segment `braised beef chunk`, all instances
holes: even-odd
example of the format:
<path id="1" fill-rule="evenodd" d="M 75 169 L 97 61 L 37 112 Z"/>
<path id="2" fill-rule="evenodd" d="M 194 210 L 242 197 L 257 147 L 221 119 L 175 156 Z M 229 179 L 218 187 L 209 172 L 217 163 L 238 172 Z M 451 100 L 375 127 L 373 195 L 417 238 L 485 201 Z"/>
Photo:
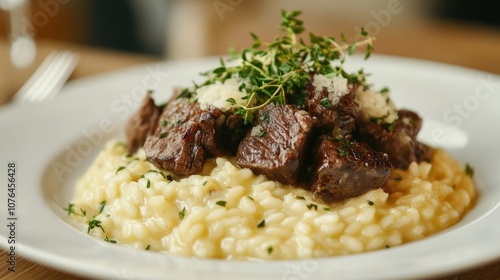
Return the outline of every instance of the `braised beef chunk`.
<path id="1" fill-rule="evenodd" d="M 372 149 L 364 143 L 356 142 L 352 142 L 344 138 L 339 140 L 326 136 L 322 136 L 315 151 L 315 161 L 312 179 L 311 190 L 314 196 L 321 199 L 326 203 L 337 202 L 349 198 L 361 195 L 373 189 L 379 188 L 383 186 L 387 180 L 392 170 L 392 164 L 384 153 L 378 152 Z"/>
<path id="2" fill-rule="evenodd" d="M 398 119 L 394 123 L 389 125 L 385 124 L 379 124 L 371 122 L 358 123 L 358 134 L 366 143 L 376 150 L 387 153 L 392 164 L 397 168 L 406 169 L 412 161 L 418 162 L 429 159 L 430 153 L 430 149 L 426 146 L 418 141 L 416 137 L 421 127 L 422 120 L 416 113 L 406 110 L 399 110 L 398 115 Z"/>
<path id="3" fill-rule="evenodd" d="M 147 136 L 153 134 L 157 126 L 159 117 L 161 113 L 162 107 L 156 106 L 150 94 L 147 94 L 143 101 L 141 106 L 139 109 L 129 120 L 126 127 L 126 131 L 127 147 L 128 153 L 133 153 L 143 146 Z"/>
<path id="4" fill-rule="evenodd" d="M 199 104 L 190 102 L 185 98 L 171 100 L 165 107 L 159 119 L 159 123 L 155 133 L 147 138 L 144 148 L 147 159 L 154 164 L 167 170 L 172 171 L 180 175 L 187 175 L 196 173 L 201 171 L 207 157 L 228 155 L 233 149 L 236 144 L 224 139 L 222 135 L 232 134 L 225 129 L 236 128 L 234 124 L 227 125 L 228 117 L 220 110 L 214 107 L 210 107 L 202 109 Z"/>
<path id="5" fill-rule="evenodd" d="M 266 175 L 269 179 L 292 185 L 298 184 L 298 177 L 299 169 L 305 154 L 305 150 L 312 125 L 312 120 L 309 114 L 290 105 L 279 105 L 272 103 L 259 110 L 254 119 L 254 125 L 240 144 L 236 156 L 236 161 L 242 167 L 250 168 L 254 173 Z"/>
<path id="6" fill-rule="evenodd" d="M 323 133 L 331 135 L 335 137 L 341 137 L 350 136 L 355 127 L 355 122 L 359 113 L 359 107 L 355 100 L 355 96 L 352 91 L 340 98 L 339 102 L 333 106 L 328 98 L 329 94 L 326 88 L 321 91 L 317 91 L 315 87 L 310 83 L 307 86 L 308 93 L 307 110 L 313 118 L 315 126 L 320 128 Z"/>

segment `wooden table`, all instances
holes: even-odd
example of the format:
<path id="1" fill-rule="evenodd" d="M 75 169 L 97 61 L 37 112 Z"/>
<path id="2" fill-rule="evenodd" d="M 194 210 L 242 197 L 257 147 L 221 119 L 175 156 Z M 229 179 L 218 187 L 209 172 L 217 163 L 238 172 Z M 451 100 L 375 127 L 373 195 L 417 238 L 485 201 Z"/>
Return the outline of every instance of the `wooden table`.
<path id="1" fill-rule="evenodd" d="M 491 72 L 496 74 L 500 73 L 500 37 L 498 32 L 485 31 L 481 29 L 469 28 L 457 30 L 451 26 L 441 25 L 422 29 L 412 30 L 415 35 L 413 41 L 400 41 L 397 32 L 377 42 L 377 52 L 386 54 L 403 55 L 418 58 L 429 59 L 473 68 Z M 39 44 L 40 50 L 40 58 L 45 57 L 51 48 L 76 50 L 81 56 L 81 61 L 71 78 L 76 79 L 104 72 L 160 60 L 158 58 L 120 53 L 79 46 L 66 45 L 52 42 L 43 42 Z M 71 275 L 30 261 L 21 257 L 17 259 L 17 271 L 13 273 L 8 273 L 5 258 L 5 253 L 3 249 L 0 253 L 0 279 L 87 279 L 82 277 Z M 25 80 L 34 69 L 18 70 L 9 68 L 7 42 L 0 41 L 0 79 L 0 104 L 8 99 Z M 500 259 L 496 262 L 463 272 L 435 279 L 455 279 L 459 280 L 472 279 L 500 279 Z M 469 49 L 466 56 L 458 55 L 457 47 L 465 46 Z"/>

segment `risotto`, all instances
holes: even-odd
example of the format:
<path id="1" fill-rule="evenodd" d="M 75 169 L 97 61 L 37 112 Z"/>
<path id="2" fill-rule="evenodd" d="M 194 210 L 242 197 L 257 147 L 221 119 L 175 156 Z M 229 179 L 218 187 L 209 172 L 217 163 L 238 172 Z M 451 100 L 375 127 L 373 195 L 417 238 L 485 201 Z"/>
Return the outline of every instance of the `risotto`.
<path id="1" fill-rule="evenodd" d="M 200 174 L 180 178 L 159 169 L 146 160 L 143 149 L 132 155 L 127 154 L 125 145 L 117 141 L 110 141 L 78 183 L 74 198 L 67 210 L 82 224 L 81 230 L 109 242 L 121 244 L 142 250 L 163 251 L 178 255 L 208 258 L 241 259 L 290 259 L 323 257 L 356 253 L 387 248 L 418 240 L 449 227 L 461 219 L 465 212 L 473 205 L 476 195 L 470 174 L 442 150 L 434 150 L 430 162 L 412 163 L 407 170 L 394 169 L 384 187 L 345 201 L 328 205 L 314 200 L 310 192 L 268 180 L 265 176 L 253 174 L 250 169 L 240 169 L 229 159 L 223 158 L 209 159 Z"/>

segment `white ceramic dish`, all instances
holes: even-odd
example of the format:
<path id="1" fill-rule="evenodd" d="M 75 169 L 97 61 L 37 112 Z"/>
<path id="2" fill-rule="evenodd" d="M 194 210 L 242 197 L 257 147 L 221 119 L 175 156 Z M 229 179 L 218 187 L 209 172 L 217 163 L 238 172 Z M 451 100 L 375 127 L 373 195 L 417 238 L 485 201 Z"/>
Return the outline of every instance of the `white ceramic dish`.
<path id="1" fill-rule="evenodd" d="M 271 279 L 396 279 L 436 276 L 477 266 L 500 258 L 500 159 L 497 147 L 500 140 L 498 126 L 500 98 L 500 77 L 486 73 L 437 63 L 383 56 L 376 56 L 365 62 L 356 57 L 347 62 L 349 69 L 355 70 L 361 67 L 372 74 L 370 81 L 378 87 L 389 86 L 396 106 L 414 109 L 424 117 L 424 126 L 421 135 L 423 141 L 446 148 L 457 159 L 474 167 L 479 196 L 477 204 L 459 224 L 426 239 L 390 249 L 354 255 L 313 260 L 285 261 L 248 261 L 193 259 L 131 249 L 92 238 L 74 229 L 62 208 L 66 207 L 72 194 L 74 182 L 90 164 L 107 139 L 123 136 L 124 123 L 139 104 L 146 89 L 154 89 L 157 99 L 166 99 L 173 86 L 185 86 L 198 77 L 198 73 L 217 65 L 217 59 L 208 59 L 154 64 L 71 82 L 57 99 L 43 104 L 26 104 L 6 106 L 0 110 L 0 149 L 1 161 L 0 182 L 4 182 L 0 191 L 0 219 L 4 224 L 7 220 L 6 198 L 7 162 L 13 161 L 17 164 L 16 212 L 17 222 L 16 253 L 54 268 L 89 277 L 129 279 L 243 279 L 248 278 Z M 0 247 L 7 248 L 8 229 L 4 225 L 0 229 Z"/>

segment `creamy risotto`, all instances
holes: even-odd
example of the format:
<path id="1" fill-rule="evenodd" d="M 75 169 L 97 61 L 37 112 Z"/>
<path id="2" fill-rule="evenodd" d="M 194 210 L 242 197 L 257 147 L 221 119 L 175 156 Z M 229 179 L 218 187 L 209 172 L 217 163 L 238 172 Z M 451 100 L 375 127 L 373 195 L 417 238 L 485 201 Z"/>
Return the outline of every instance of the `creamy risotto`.
<path id="1" fill-rule="evenodd" d="M 146 160 L 142 149 L 133 155 L 128 155 L 125 146 L 121 142 L 111 141 L 107 145 L 77 185 L 75 196 L 70 205 L 74 218 L 81 222 L 83 231 L 113 243 L 123 244 L 142 250 L 163 251 L 178 255 L 230 259 L 290 259 L 333 256 L 387 248 L 418 240 L 444 229 L 457 222 L 473 204 L 476 196 L 472 181 L 462 166 L 453 160 L 443 150 L 435 150 L 430 162 L 412 163 L 407 170 L 394 169 L 384 188 L 373 190 L 363 195 L 335 204 L 327 205 L 314 200 L 308 191 L 283 185 L 253 174 L 249 169 L 240 169 L 228 159 L 223 158 L 211 159 L 207 161 L 201 174 L 189 176 L 181 179 L 159 169 Z"/>

